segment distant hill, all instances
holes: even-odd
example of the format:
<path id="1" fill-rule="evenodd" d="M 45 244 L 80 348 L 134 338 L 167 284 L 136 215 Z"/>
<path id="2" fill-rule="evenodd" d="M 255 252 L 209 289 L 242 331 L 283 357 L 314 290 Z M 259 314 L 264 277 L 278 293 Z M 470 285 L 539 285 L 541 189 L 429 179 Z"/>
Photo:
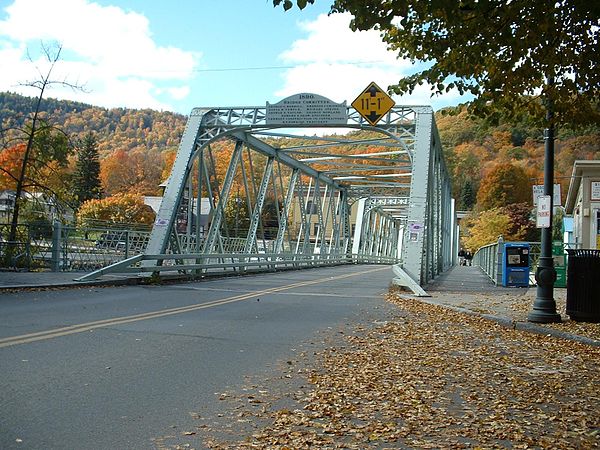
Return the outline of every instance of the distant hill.
<path id="1" fill-rule="evenodd" d="M 471 209 L 482 181 L 489 172 L 499 163 L 509 163 L 525 169 L 532 184 L 541 183 L 544 157 L 543 130 L 527 123 L 491 125 L 482 120 L 469 119 L 463 107 L 446 109 L 454 114 L 436 113 L 436 120 L 452 180 L 453 195 L 457 200 L 457 209 Z M 101 160 L 117 151 L 147 150 L 163 152 L 177 148 L 187 120 L 186 116 L 169 112 L 160 112 L 148 109 L 103 108 L 77 102 L 47 98 L 42 101 L 42 113 L 73 138 L 81 137 L 90 130 L 96 133 Z M 563 185 L 563 198 L 568 189 L 573 162 L 578 159 L 600 159 L 600 124 L 580 130 L 559 129 L 555 149 L 555 179 Z M 0 94 L 0 123 L 4 129 L 21 125 L 34 108 L 36 99 L 5 92 Z M 151 180 L 150 185 L 158 185 L 159 181 Z"/>
<path id="2" fill-rule="evenodd" d="M 48 98 L 42 100 L 41 109 L 45 117 L 49 117 L 53 124 L 57 125 L 73 138 L 81 137 L 90 130 L 97 134 L 99 153 L 103 156 L 117 150 L 149 149 L 162 151 L 177 148 L 187 120 L 186 116 L 170 112 L 160 112 L 148 109 L 140 109 L 114 108 L 108 109 L 77 102 Z M 4 92 L 0 94 L 0 123 L 4 129 L 22 125 L 25 118 L 34 110 L 36 99 L 12 93 Z"/>
<path id="3" fill-rule="evenodd" d="M 474 207 L 478 191 L 484 178 L 498 165 L 507 163 L 524 169 L 531 184 L 543 184 L 544 154 L 544 137 L 543 130 L 524 120 L 520 123 L 503 123 L 492 125 L 483 120 L 469 118 L 464 108 L 456 107 L 436 114 L 436 120 L 452 180 L 453 195 L 457 202 L 457 208 L 469 210 Z M 555 183 L 561 183 L 563 202 L 568 190 L 574 160 L 583 160 L 600 159 L 600 123 L 581 129 L 558 128 L 555 143 Z M 527 195 L 532 199 L 532 193 Z"/>

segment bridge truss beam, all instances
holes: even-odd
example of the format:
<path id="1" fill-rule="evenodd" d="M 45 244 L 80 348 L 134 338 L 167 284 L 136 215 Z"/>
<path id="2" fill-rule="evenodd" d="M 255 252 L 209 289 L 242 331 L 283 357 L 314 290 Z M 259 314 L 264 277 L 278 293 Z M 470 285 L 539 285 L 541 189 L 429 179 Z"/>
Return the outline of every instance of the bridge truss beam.
<path id="1" fill-rule="evenodd" d="M 209 274 L 213 269 L 237 271 L 256 266 L 273 268 L 278 257 L 293 265 L 293 261 L 328 263 L 371 261 L 402 264 L 405 271 L 420 285 L 428 282 L 451 265 L 453 248 L 450 185 L 431 107 L 396 106 L 392 109 L 376 127 L 370 126 L 352 108 L 347 111 L 349 133 L 329 136 L 303 135 L 298 130 L 323 126 L 303 123 L 280 125 L 267 123 L 265 107 L 215 108 L 196 108 L 191 113 L 180 144 L 144 257 L 135 261 L 143 272 L 167 270 L 166 261 L 175 261 L 175 270 Z M 255 263 L 264 259 L 263 255 L 274 255 L 266 266 Z"/>

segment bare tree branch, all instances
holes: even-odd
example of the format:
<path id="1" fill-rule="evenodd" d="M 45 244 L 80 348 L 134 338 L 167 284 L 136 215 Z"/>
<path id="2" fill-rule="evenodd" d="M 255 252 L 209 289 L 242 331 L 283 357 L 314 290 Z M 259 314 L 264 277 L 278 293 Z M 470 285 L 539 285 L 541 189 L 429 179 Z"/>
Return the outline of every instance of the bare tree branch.
<path id="1" fill-rule="evenodd" d="M 50 67 L 45 73 L 36 65 L 28 51 L 27 52 L 27 58 L 34 66 L 39 75 L 37 79 L 18 84 L 18 86 L 27 87 L 31 87 L 40 90 L 43 94 L 43 91 L 52 86 L 58 86 L 67 87 L 73 90 L 84 92 L 89 92 L 85 87 L 85 85 L 70 82 L 65 79 L 63 80 L 54 80 L 50 79 L 51 73 L 59 60 L 62 52 L 62 44 L 55 42 L 51 46 L 43 42 L 42 41 L 41 46 L 46 59 L 49 63 Z"/>
<path id="2" fill-rule="evenodd" d="M 27 57 L 34 67 L 38 78 L 19 85 L 35 88 L 39 91 L 34 109 L 26 124 L 20 131 L 26 138 L 27 142 L 16 184 L 16 199 L 13 212 L 9 236 L 10 242 L 15 240 L 19 216 L 21 195 L 27 188 L 34 187 L 56 194 L 53 190 L 33 179 L 32 175 L 38 175 L 41 164 L 40 160 L 35 153 L 35 137 L 38 133 L 51 131 L 56 129 L 45 122 L 39 123 L 44 115 L 40 110 L 46 89 L 56 85 L 70 88 L 76 90 L 84 90 L 83 86 L 63 80 L 52 80 L 53 73 L 61 57 L 62 47 L 60 43 L 47 44 L 42 41 L 41 48 L 47 64 L 47 68 L 39 67 L 33 60 L 29 52 L 27 52 Z"/>

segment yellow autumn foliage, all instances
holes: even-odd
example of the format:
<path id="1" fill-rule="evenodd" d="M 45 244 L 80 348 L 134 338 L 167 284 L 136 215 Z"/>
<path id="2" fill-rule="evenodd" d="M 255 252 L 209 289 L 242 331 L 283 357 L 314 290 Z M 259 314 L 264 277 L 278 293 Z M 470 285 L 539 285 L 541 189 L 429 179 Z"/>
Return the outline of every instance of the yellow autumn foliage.
<path id="1" fill-rule="evenodd" d="M 485 245 L 491 244 L 497 241 L 499 236 L 503 236 L 505 240 L 521 240 L 516 236 L 506 236 L 510 228 L 511 220 L 508 214 L 504 213 L 501 208 L 494 208 L 483 212 L 472 218 L 466 219 L 466 226 L 469 234 L 463 238 L 463 247 L 468 249 L 472 252 Z"/>
<path id="2" fill-rule="evenodd" d="M 84 202 L 81 206 L 77 214 L 77 220 L 78 224 L 84 227 L 88 227 L 96 225 L 100 222 L 117 225 L 118 224 L 142 224 L 149 225 L 153 223 L 155 215 L 149 206 L 144 204 L 143 197 L 135 194 L 118 194 L 102 199 L 94 199 Z"/>

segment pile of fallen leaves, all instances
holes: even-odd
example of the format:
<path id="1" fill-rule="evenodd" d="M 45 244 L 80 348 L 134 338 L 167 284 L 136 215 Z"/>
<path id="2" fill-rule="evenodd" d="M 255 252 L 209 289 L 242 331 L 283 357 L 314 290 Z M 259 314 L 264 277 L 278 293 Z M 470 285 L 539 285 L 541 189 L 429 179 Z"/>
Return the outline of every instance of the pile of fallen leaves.
<path id="1" fill-rule="evenodd" d="M 319 369 L 289 369 L 292 373 L 307 377 L 306 385 L 298 389 L 299 381 L 295 380 L 286 406 L 264 387 L 254 386 L 256 391 L 239 395 L 237 405 L 228 419 L 230 428 L 242 427 L 249 435 L 234 442 L 210 439 L 203 443 L 211 448 L 345 449 L 426 448 L 594 448 L 600 447 L 600 349 L 572 341 L 505 328 L 487 320 L 459 313 L 446 308 L 391 294 L 389 300 L 398 306 L 398 311 L 386 324 L 358 331 L 347 337 L 347 344 L 330 347 L 318 355 Z"/>
<path id="2" fill-rule="evenodd" d="M 459 307 L 482 314 L 489 314 L 506 318 L 518 322 L 527 322 L 528 313 L 531 312 L 536 296 L 536 289 L 529 289 L 522 292 L 518 289 L 500 294 L 497 292 L 491 293 L 445 293 L 433 292 L 435 302 L 453 307 Z M 554 296 L 557 312 L 562 316 L 562 321 L 558 323 L 538 324 L 538 326 L 589 338 L 600 342 L 600 323 L 577 322 L 570 319 L 566 309 L 566 289 L 554 289 Z"/>

